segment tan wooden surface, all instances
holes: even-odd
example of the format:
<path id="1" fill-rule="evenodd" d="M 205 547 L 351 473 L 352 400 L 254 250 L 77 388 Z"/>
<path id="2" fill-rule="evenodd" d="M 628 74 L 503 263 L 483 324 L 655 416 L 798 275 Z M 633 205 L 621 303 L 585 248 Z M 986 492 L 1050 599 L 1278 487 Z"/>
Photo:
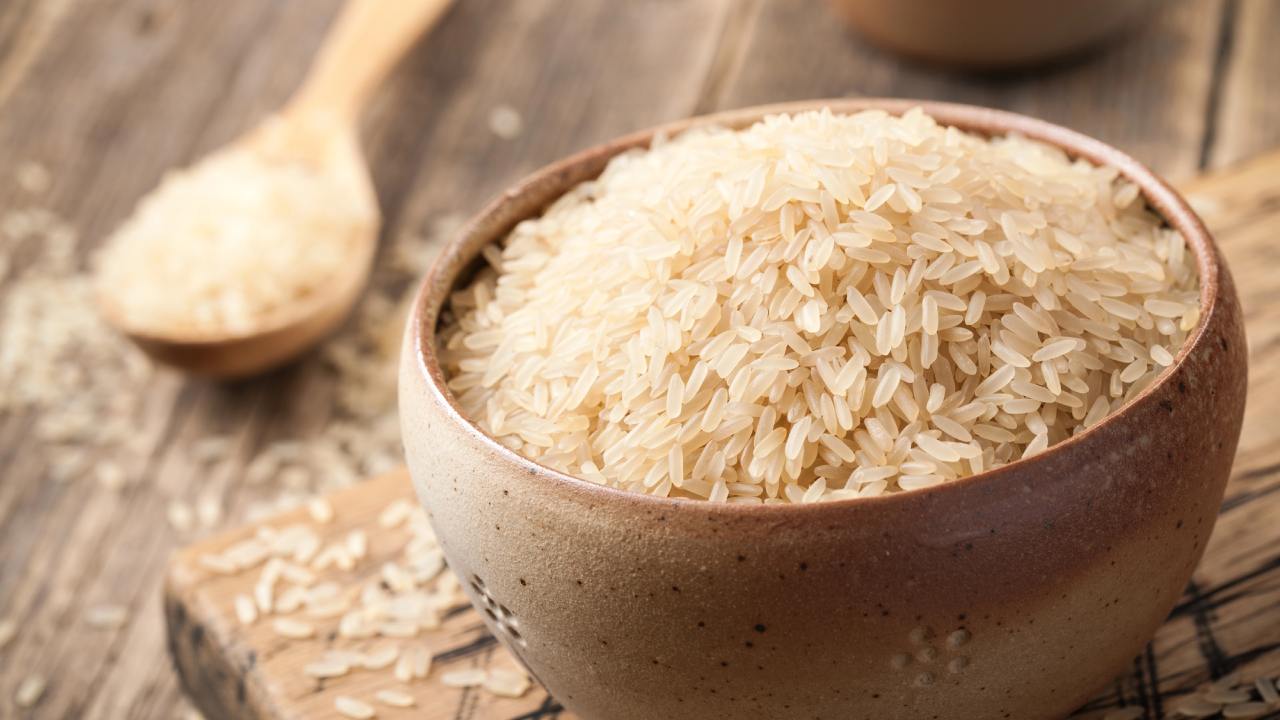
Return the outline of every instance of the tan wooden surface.
<path id="1" fill-rule="evenodd" d="M 1277 91 L 1280 13 L 1274 0 L 1168 0 L 1133 33 L 1098 53 L 1039 71 L 978 78 L 899 61 L 844 33 L 819 0 L 461 0 L 377 96 L 365 118 L 364 134 L 386 222 L 375 290 L 393 294 L 410 280 L 392 260 L 443 219 L 470 212 L 503 187 L 544 162 L 617 134 L 701 111 L 806 97 L 878 94 L 969 101 L 1035 114 L 1101 137 L 1179 179 L 1227 166 L 1280 144 L 1280 95 Z M 286 370 L 226 387 L 153 370 L 128 391 L 126 436 L 93 443 L 88 468 L 65 482 L 52 481 L 54 457 L 36 433 L 44 407 L 0 411 L 0 617 L 15 621 L 18 634 L 0 650 L 0 717 L 143 719 L 179 717 L 185 704 L 165 652 L 160 582 L 171 550 L 200 534 L 177 533 L 163 521 L 168 503 L 213 497 L 233 525 L 277 488 L 246 482 L 245 465 L 264 447 L 281 439 L 321 439 L 343 420 L 334 371 L 319 353 Z M 186 163 L 237 135 L 292 92 L 338 5 L 337 0 L 7 0 L 0 4 L 0 216 L 34 207 L 50 208 L 77 230 L 80 263 L 171 165 Z M 1263 398 L 1275 355 L 1280 299 L 1268 277 L 1280 261 L 1265 228 L 1225 208 L 1214 222 L 1255 239 L 1226 243 L 1251 315 L 1254 385 L 1234 490 L 1272 498 L 1280 477 L 1280 452 Z M 1244 621 L 1223 626 L 1210 644 L 1184 637 L 1169 656 L 1234 658 L 1256 646 L 1258 628 Z M 1200 582 L 1206 593 L 1244 568 L 1265 567 L 1270 539 L 1256 532 L 1226 549 L 1237 564 Z M 1231 506 L 1217 543 L 1246 528 L 1276 526 L 1277 516 L 1257 503 Z M 85 609 L 102 602 L 125 605 L 130 619 L 115 631 L 85 628 Z M 20 711 L 11 703 L 16 686 L 31 672 L 49 677 L 49 688 L 35 709 Z M 500 104 L 517 109 L 525 124 L 520 136 L 502 140 L 487 129 L 488 114 Z M 30 159 L 50 169 L 53 187 L 36 196 L 17 185 L 15 167 Z M 12 267 L 0 276 L 0 303 L 30 258 L 0 235 L 0 252 Z M 231 453 L 216 463 L 200 462 L 194 450 L 210 434 L 231 437 Z M 91 470 L 119 462 L 130 482 L 122 489 L 103 488 Z M 1201 603 L 1211 615 L 1236 597 L 1234 583 Z M 1251 617 L 1273 617 L 1277 598 L 1261 595 Z M 1244 584 L 1278 584 L 1261 573 Z M 98 362 L 84 359 L 83 371 L 96 373 Z M 0 395 L 17 392 L 0 377 Z"/>

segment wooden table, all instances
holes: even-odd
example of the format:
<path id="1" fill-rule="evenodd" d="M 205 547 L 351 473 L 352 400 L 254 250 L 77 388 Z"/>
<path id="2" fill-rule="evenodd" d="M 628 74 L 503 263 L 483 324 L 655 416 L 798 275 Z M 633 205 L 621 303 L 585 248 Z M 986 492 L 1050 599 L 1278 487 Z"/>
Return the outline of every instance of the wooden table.
<path id="1" fill-rule="evenodd" d="M 617 134 L 695 113 L 758 103 L 827 96 L 888 95 L 955 100 L 1008 108 L 1068 125 L 1128 150 L 1175 179 L 1232 164 L 1280 143 L 1280 4 L 1271 0 L 1194 0 L 1167 2 L 1136 32 L 1097 54 L 1038 72 L 979 78 L 901 62 L 845 34 L 821 2 L 792 0 L 463 0 L 407 61 L 367 113 L 365 136 L 386 221 L 378 289 L 390 293 L 407 281 L 393 266 L 443 219 L 469 213 L 504 186 L 549 160 Z M 281 438 L 320 438 L 344 418 L 331 366 L 318 353 L 289 368 L 250 382 L 222 386 L 161 371 L 144 371 L 121 438 L 96 444 L 90 464 L 58 483 L 49 444 L 38 436 L 41 407 L 0 410 L 0 617 L 15 620 L 18 634 L 0 651 L 0 717 L 175 718 L 185 707 L 164 649 L 159 583 L 170 550 L 191 538 L 163 521 L 170 503 L 213 498 L 234 523 L 272 488 L 250 483 L 243 466 L 264 446 Z M 0 216 L 38 206 L 50 208 L 77 230 L 82 261 L 167 168 L 188 162 L 229 139 L 281 102 L 298 80 L 338 4 L 335 0 L 9 0 L 0 5 Z M 1270 493 L 1280 477 L 1273 448 L 1251 447 L 1246 435 L 1241 455 L 1243 489 Z M 13 266 L 0 274 L 0 307 L 32 252 L 4 239 L 0 230 L 0 258 Z M 16 687 L 32 671 L 49 676 L 48 690 L 34 710 L 17 711 L 11 701 Z M 128 607 L 128 621 L 117 630 L 85 628 L 85 611 L 104 602 Z M 487 129 L 492 110 L 505 104 L 519 111 L 524 131 L 506 140 Z M 48 168 L 54 180 L 48 192 L 32 192 L 39 182 L 14 179 L 17 163 L 30 160 Z M 230 437 L 230 451 L 212 463 L 200 461 L 209 435 Z M 117 462 L 128 483 L 94 481 Z M 1246 422 L 1266 421 L 1261 408 L 1253 407 Z M 0 374 L 0 395 L 16 392 Z"/>

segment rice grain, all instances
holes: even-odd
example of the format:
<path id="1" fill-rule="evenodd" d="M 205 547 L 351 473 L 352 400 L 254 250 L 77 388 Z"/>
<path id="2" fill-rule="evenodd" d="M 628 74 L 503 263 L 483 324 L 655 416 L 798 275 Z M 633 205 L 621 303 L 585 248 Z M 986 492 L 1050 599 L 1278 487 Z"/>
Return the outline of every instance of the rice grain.
<path id="1" fill-rule="evenodd" d="M 112 604 L 90 606 L 85 613 L 85 623 L 94 629 L 105 630 L 115 630 L 124 626 L 128 620 L 128 610 L 125 606 Z"/>
<path id="2" fill-rule="evenodd" d="M 522 697 L 530 688 L 532 683 L 525 673 L 519 671 L 497 668 L 490 670 L 483 684 L 484 689 L 491 693 L 501 697 L 516 698 Z"/>
<path id="3" fill-rule="evenodd" d="M 273 622 L 272 627 L 275 633 L 282 637 L 290 639 L 309 639 L 315 635 L 315 629 L 313 625 L 304 621 L 288 618 L 278 618 Z"/>
<path id="4" fill-rule="evenodd" d="M 132 328 L 156 334 L 197 330 L 242 333 L 277 315 L 280 309 L 327 288 L 329 279 L 340 276 L 364 230 L 372 224 L 372 202 L 343 179 L 296 162 L 281 161 L 255 149 L 235 147 L 212 154 L 191 168 L 168 175 L 113 235 L 98 260 L 97 286 L 118 315 Z M 267 142 L 281 125 L 271 120 L 262 136 Z"/>
<path id="5" fill-rule="evenodd" d="M 0 618 L 0 650 L 3 650 L 13 639 L 17 633 L 17 625 L 15 621 L 9 618 Z"/>
<path id="6" fill-rule="evenodd" d="M 38 704 L 45 692 L 48 683 L 44 676 L 37 674 L 25 676 L 19 684 L 15 692 L 14 701 L 19 708 L 29 708 Z"/>
<path id="7" fill-rule="evenodd" d="M 348 696 L 341 695 L 334 698 L 334 709 L 343 716 L 355 720 L 370 720 L 376 717 L 376 711 L 374 707 L 364 701 Z"/>
<path id="8" fill-rule="evenodd" d="M 389 706 L 397 708 L 409 708 L 416 706 L 416 701 L 414 697 L 408 693 L 401 691 L 389 689 L 376 691 L 374 697 L 377 701 Z"/>
<path id="9" fill-rule="evenodd" d="M 489 673 L 482 669 L 467 669 L 444 673 L 441 677 L 441 682 L 445 687 L 460 688 L 476 687 L 485 683 Z"/>

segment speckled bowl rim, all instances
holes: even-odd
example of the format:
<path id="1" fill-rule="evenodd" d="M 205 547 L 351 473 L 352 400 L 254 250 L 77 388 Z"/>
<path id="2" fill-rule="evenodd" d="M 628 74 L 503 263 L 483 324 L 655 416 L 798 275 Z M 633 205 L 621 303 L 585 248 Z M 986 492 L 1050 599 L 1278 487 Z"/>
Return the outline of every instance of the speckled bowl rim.
<path id="1" fill-rule="evenodd" d="M 633 133 L 579 152 L 539 169 L 490 202 L 458 231 L 434 261 L 413 298 L 409 323 L 416 370 L 423 374 L 433 402 L 439 404 L 451 419 L 498 457 L 585 498 L 603 502 L 731 515 L 816 519 L 822 514 L 876 506 L 882 503 L 945 502 L 980 485 L 992 485 L 1036 463 L 1042 463 L 1089 439 L 1105 428 L 1125 421 L 1130 410 L 1164 385 L 1203 341 L 1206 329 L 1217 312 L 1221 265 L 1216 246 L 1204 223 L 1180 194 L 1137 159 L 1103 142 L 1064 127 L 1021 114 L 973 105 L 892 98 L 846 98 L 810 100 L 748 107 L 669 123 Z M 1200 282 L 1201 318 L 1174 360 L 1147 388 L 1095 425 L 1032 456 L 934 486 L 878 496 L 807 503 L 754 504 L 714 503 L 702 499 L 661 497 L 600 485 L 544 466 L 503 445 L 468 419 L 448 388 L 435 351 L 436 323 L 459 275 L 469 269 L 483 247 L 502 238 L 521 219 L 536 216 L 534 212 L 513 220 L 478 245 L 474 236 L 485 222 L 532 189 L 569 169 L 647 145 L 656 134 L 673 135 L 693 127 L 711 124 L 740 128 L 766 116 L 825 108 L 841 115 L 879 108 L 896 116 L 918 106 L 944 125 L 987 136 L 1017 134 L 1056 146 L 1070 156 L 1113 167 L 1140 188 L 1143 197 L 1168 225 L 1182 233 L 1195 258 Z"/>

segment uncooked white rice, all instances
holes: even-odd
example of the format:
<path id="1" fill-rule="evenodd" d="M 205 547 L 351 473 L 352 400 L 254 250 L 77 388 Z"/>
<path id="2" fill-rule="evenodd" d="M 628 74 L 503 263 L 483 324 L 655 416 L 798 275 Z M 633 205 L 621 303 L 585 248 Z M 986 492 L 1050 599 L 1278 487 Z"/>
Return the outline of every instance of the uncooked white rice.
<path id="1" fill-rule="evenodd" d="M 14 703 L 20 708 L 29 708 L 37 704 L 44 695 L 47 685 L 46 677 L 38 674 L 26 676 L 19 684 L 14 694 Z"/>
<path id="2" fill-rule="evenodd" d="M 167 505 L 166 515 L 170 526 L 176 531 L 180 533 L 185 533 L 191 531 L 194 526 L 195 520 L 195 513 L 189 504 L 180 500 L 173 500 Z"/>
<path id="3" fill-rule="evenodd" d="M 1261 700 L 1269 704 L 1280 704 L 1280 692 L 1277 691 L 1275 680 L 1263 677 L 1255 680 L 1255 686 L 1259 693 Z"/>
<path id="4" fill-rule="evenodd" d="M 1221 703 L 1234 703 L 1247 702 L 1250 696 L 1248 691 L 1234 688 L 1214 688 L 1204 694 L 1203 697 L 1210 702 Z"/>
<path id="5" fill-rule="evenodd" d="M 233 600 L 234 609 L 237 619 L 241 625 L 251 625 L 258 619 L 258 608 L 253 599 L 247 595 L 243 594 L 237 594 Z"/>
<path id="6" fill-rule="evenodd" d="M 361 666 L 367 670 L 381 670 L 391 665 L 397 660 L 400 655 L 400 650 L 398 646 L 392 645 L 387 645 L 361 656 Z"/>
<path id="7" fill-rule="evenodd" d="M 123 469 L 117 464 L 111 461 L 107 461 L 99 464 L 96 469 L 95 475 L 100 485 L 105 488 L 112 491 L 117 491 L 123 488 L 127 484 L 128 479 Z"/>
<path id="8" fill-rule="evenodd" d="M 335 513 L 333 506 L 328 500 L 322 497 L 317 497 L 308 502 L 308 512 L 312 520 L 318 523 L 325 524 L 330 522 L 334 519 Z"/>
<path id="9" fill-rule="evenodd" d="M 357 529 L 350 532 L 347 537 L 346 542 L 347 549 L 353 558 L 357 559 L 362 559 L 367 553 L 368 545 L 367 534 L 362 530 Z"/>
<path id="10" fill-rule="evenodd" d="M 483 684 L 486 680 L 488 676 L 487 672 L 483 669 L 476 668 L 472 669 L 457 670 L 445 673 L 441 677 L 441 682 L 445 687 L 460 688 L 475 687 Z"/>
<path id="11" fill-rule="evenodd" d="M 26 161 L 17 166 L 15 174 L 18 184 L 24 191 L 34 194 L 44 194 L 52 184 L 52 177 L 47 167 L 37 162 L 31 161 Z"/>
<path id="12" fill-rule="evenodd" d="M 407 708 L 415 706 L 416 702 L 413 696 L 408 693 L 402 691 L 390 689 L 384 689 L 376 692 L 374 696 L 376 700 L 391 707 L 402 708 Z"/>
<path id="13" fill-rule="evenodd" d="M 649 494 L 751 503 L 810 502 L 929 487 L 1035 454 L 1094 424 L 1151 384 L 1199 321 L 1198 278 L 1181 234 L 1164 226 L 1117 170 L 1071 159 L 1048 145 L 1018 137 L 983 138 L 940 125 L 918 109 L 898 118 L 876 111 L 845 116 L 826 111 L 770 117 L 744 131 L 701 129 L 613 159 L 600 177 L 570 190 L 540 218 L 519 223 L 472 285 L 454 294 L 440 343 L 451 390 L 480 427 L 532 460 L 597 483 Z"/>
<path id="14" fill-rule="evenodd" d="M 282 154 L 263 149 L 236 146 L 216 152 L 190 168 L 168 175 L 154 192 L 141 201 L 135 214 L 114 233 L 99 263 L 98 288 L 132 329 L 160 334 L 196 330 L 237 334 L 250 330 L 289 305 L 327 287 L 350 261 L 355 246 L 376 223 L 375 208 L 360 186 L 344 176 L 318 170 Z M 268 139 L 281 128 L 273 119 L 266 127 Z"/>
<path id="15" fill-rule="evenodd" d="M 500 105 L 492 109 L 488 117 L 488 126 L 493 134 L 505 140 L 510 140 L 519 136 L 523 129 L 523 120 L 518 111 L 508 105 Z"/>
<path id="16" fill-rule="evenodd" d="M 8 644 L 17 635 L 17 622 L 9 618 L 0 618 L 0 650 L 3 650 Z"/>
<path id="17" fill-rule="evenodd" d="M 211 554 L 201 554 L 198 561 L 202 567 L 218 574 L 231 574 L 236 572 L 239 568 L 234 562 L 221 555 Z"/>
<path id="18" fill-rule="evenodd" d="M 376 711 L 373 706 L 361 700 L 347 696 L 336 696 L 334 703 L 335 709 L 343 716 L 357 720 L 367 720 L 376 717 Z"/>
<path id="19" fill-rule="evenodd" d="M 518 698 L 522 696 L 528 691 L 532 684 L 527 674 L 518 670 L 496 668 L 490 670 L 483 684 L 484 688 L 491 693 L 503 697 Z"/>
<path id="20" fill-rule="evenodd" d="M 413 639 L 442 626 L 442 612 L 468 602 L 458 578 L 446 570 L 441 549 L 423 508 L 407 501 L 387 505 L 396 509 L 394 527 L 380 529 L 372 518 L 364 525 L 340 531 L 312 516 L 311 507 L 296 513 L 307 522 L 279 525 L 272 523 L 259 526 L 252 536 L 239 540 L 218 553 L 199 556 L 199 564 L 221 575 L 242 575 L 260 566 L 252 593 L 234 594 L 231 607 L 239 624 L 250 625 L 261 619 L 269 620 L 274 634 L 280 638 L 301 642 L 327 636 L 334 645 L 309 657 L 299 672 L 310 679 L 335 679 L 359 672 L 385 673 L 384 678 L 409 684 L 427 677 L 432 670 L 433 652 L 422 642 L 379 641 L 372 645 L 366 642 L 380 634 Z M 300 566 L 320 549 L 319 531 L 338 538 L 323 550 L 340 554 L 355 569 L 355 555 L 365 559 L 370 553 L 370 531 L 386 536 L 377 538 L 379 556 L 396 547 L 400 555 L 377 566 L 358 569 L 354 578 L 343 573 L 318 576 L 322 569 Z M 386 705 L 399 708 L 406 695 L 390 689 Z M 302 549 L 309 548 L 307 557 L 297 556 Z"/>
<path id="21" fill-rule="evenodd" d="M 347 674 L 350 668 L 347 664 L 334 661 L 322 660 L 315 662 L 309 663 L 305 665 L 303 671 L 307 676 L 320 679 L 339 677 Z"/>
<path id="22" fill-rule="evenodd" d="M 1263 676 L 1250 683 L 1240 683 L 1240 672 L 1235 672 L 1198 689 L 1195 693 L 1180 700 L 1171 709 L 1171 717 L 1194 718 L 1257 718 L 1272 715 L 1280 706 L 1280 694 L 1277 690 L 1277 678 Z"/>
<path id="23" fill-rule="evenodd" d="M 411 660 L 403 654 L 396 662 L 393 671 L 393 677 L 400 682 L 405 683 L 409 683 L 413 681 L 415 677 Z"/>
<path id="24" fill-rule="evenodd" d="M 307 622 L 290 618 L 278 618 L 273 623 L 273 629 L 277 635 L 291 639 L 307 639 L 315 636 L 315 629 L 313 625 Z"/>
<path id="25" fill-rule="evenodd" d="M 393 677 L 402 683 L 410 683 L 415 679 L 426 678 L 431 670 L 433 659 L 431 651 L 423 645 L 415 645 L 400 652 L 398 657 L 394 658 Z"/>
<path id="26" fill-rule="evenodd" d="M 403 523 L 411 514 L 415 508 L 411 503 L 404 499 L 397 499 L 388 505 L 378 516 L 378 522 L 381 527 L 388 529 L 397 527 Z"/>
<path id="27" fill-rule="evenodd" d="M 128 610 L 125 606 L 113 604 L 93 605 L 86 609 L 84 618 L 87 625 L 93 629 L 106 630 L 115 630 L 124 626 L 128 621 Z"/>
<path id="28" fill-rule="evenodd" d="M 197 499 L 195 507 L 195 514 L 201 526 L 205 528 L 212 528 L 218 526 L 223 516 L 222 499 L 214 492 L 205 492 Z"/>

